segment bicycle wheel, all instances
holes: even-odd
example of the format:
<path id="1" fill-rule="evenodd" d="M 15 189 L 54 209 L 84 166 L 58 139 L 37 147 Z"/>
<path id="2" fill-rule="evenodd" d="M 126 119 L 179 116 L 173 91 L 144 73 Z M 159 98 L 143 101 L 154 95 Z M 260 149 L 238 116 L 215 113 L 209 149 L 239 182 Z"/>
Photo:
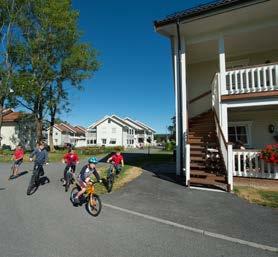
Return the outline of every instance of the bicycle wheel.
<path id="1" fill-rule="evenodd" d="M 74 199 L 76 195 L 79 191 L 78 187 L 74 187 L 71 192 L 70 197 L 70 201 L 74 204 L 75 204 Z"/>
<path id="2" fill-rule="evenodd" d="M 110 193 L 112 190 L 114 182 L 114 177 L 113 168 L 110 167 L 107 173 L 106 184 L 107 191 Z"/>
<path id="3" fill-rule="evenodd" d="M 70 186 L 72 178 L 71 172 L 69 170 L 66 174 L 66 179 L 65 183 L 66 181 L 65 188 L 65 192 L 67 192 Z"/>
<path id="4" fill-rule="evenodd" d="M 101 211 L 102 207 L 102 204 L 99 196 L 95 194 L 91 196 L 93 197 L 92 198 L 91 200 L 88 196 L 88 200 L 86 204 L 86 209 L 89 214 L 95 217 L 99 215 Z"/>

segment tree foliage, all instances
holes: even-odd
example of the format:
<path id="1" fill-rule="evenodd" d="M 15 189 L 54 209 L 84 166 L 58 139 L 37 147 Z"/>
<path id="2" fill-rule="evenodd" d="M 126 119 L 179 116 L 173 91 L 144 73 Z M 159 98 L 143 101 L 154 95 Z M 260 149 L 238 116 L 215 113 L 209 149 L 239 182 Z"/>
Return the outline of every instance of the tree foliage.
<path id="1" fill-rule="evenodd" d="M 17 101 L 35 115 L 37 139 L 42 139 L 43 120 L 50 117 L 50 124 L 54 125 L 55 118 L 57 113 L 68 109 L 68 97 L 69 87 L 73 86 L 78 89 L 82 89 L 82 81 L 90 77 L 99 67 L 96 51 L 88 44 L 81 42 L 81 34 L 78 29 L 77 24 L 79 13 L 71 7 L 71 0 L 33 0 L 21 1 L 20 15 L 17 15 L 16 19 L 17 28 L 15 37 L 18 39 L 12 43 L 11 58 L 15 72 L 13 85 L 17 93 Z"/>

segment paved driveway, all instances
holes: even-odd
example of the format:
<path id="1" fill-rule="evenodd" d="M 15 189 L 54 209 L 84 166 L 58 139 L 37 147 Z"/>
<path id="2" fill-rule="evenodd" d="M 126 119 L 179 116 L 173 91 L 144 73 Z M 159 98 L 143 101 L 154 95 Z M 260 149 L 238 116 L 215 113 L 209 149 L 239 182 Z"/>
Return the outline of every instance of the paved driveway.
<path id="1" fill-rule="evenodd" d="M 123 189 L 110 195 L 102 196 L 104 206 L 101 215 L 96 218 L 89 216 L 83 207 L 76 208 L 72 206 L 69 200 L 69 194 L 64 193 L 59 181 L 63 166 L 59 164 L 52 164 L 45 168 L 51 183 L 40 187 L 38 191 L 32 196 L 27 196 L 26 191 L 30 177 L 30 173 L 13 181 L 8 181 L 9 165 L 0 163 L 0 256 L 7 257 L 52 257 L 90 256 L 105 257 L 114 256 L 158 256 L 162 257 L 185 256 L 191 257 L 206 256 L 222 256 L 251 257 L 277 256 L 276 252 L 270 251 L 277 247 L 278 238 L 277 223 L 277 211 L 271 209 L 249 204 L 231 194 L 186 189 L 179 185 L 156 177 L 152 172 L 144 171 L 142 175 Z M 32 167 L 28 164 L 23 164 L 26 171 Z M 264 246 L 273 247 L 267 250 L 263 250 Z M 239 238 L 246 241 L 237 241 Z"/>

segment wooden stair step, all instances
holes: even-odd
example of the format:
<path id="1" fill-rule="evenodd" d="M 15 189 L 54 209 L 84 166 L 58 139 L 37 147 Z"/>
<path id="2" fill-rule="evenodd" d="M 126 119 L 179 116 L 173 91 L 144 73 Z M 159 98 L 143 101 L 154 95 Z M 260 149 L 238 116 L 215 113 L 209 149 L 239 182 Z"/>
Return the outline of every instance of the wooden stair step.
<path id="1" fill-rule="evenodd" d="M 196 156 L 191 156 L 190 158 L 192 163 L 193 162 L 195 161 L 196 163 L 196 161 L 203 162 L 206 160 L 202 157 Z"/>
<path id="2" fill-rule="evenodd" d="M 216 185 L 214 186 L 221 185 L 226 185 L 225 179 L 221 180 L 220 179 L 216 181 L 217 180 L 206 178 L 190 178 L 190 182 L 191 186 L 192 184 L 209 185 Z"/>
<path id="3" fill-rule="evenodd" d="M 200 170 L 205 170 L 206 166 L 198 163 L 191 162 L 190 165 L 190 169 L 193 170 L 199 169 Z"/>
<path id="4" fill-rule="evenodd" d="M 191 149 L 190 154 L 190 156 L 193 157 L 193 156 L 198 157 L 196 156 L 201 157 L 199 156 L 205 157 L 205 153 L 203 151 L 199 150 L 194 150 L 192 151 Z"/>

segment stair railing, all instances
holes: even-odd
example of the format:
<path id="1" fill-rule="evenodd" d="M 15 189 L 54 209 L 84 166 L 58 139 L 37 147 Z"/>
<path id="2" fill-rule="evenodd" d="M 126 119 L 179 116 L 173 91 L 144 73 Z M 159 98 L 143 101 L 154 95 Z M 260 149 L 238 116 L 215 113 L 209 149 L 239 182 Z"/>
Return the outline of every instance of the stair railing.
<path id="1" fill-rule="evenodd" d="M 228 142 L 227 141 L 225 137 L 221 126 L 219 121 L 219 117 L 221 117 L 221 97 L 220 82 L 220 78 L 219 73 L 216 73 L 213 80 L 211 85 L 212 87 L 212 109 L 216 126 L 217 138 L 218 136 L 220 147 L 220 152 L 223 158 L 225 165 L 227 177 L 227 182 L 228 186 L 227 191 L 232 191 L 233 189 L 233 153 L 232 144 Z"/>

